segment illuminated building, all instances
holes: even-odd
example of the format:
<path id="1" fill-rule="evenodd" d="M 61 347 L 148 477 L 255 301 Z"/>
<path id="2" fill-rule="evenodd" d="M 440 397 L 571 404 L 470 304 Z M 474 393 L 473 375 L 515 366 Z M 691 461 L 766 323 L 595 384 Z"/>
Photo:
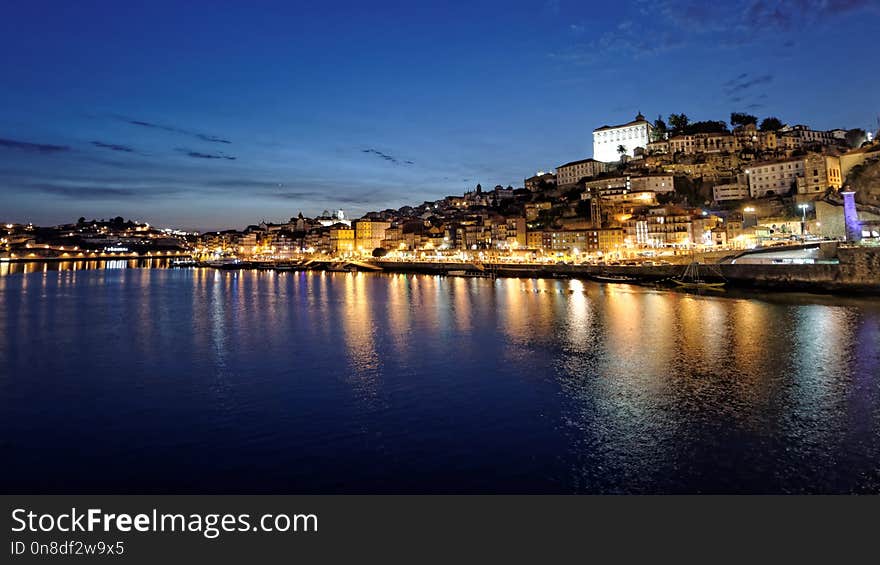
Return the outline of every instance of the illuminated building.
<path id="1" fill-rule="evenodd" d="M 584 178 L 594 177 L 600 173 L 605 172 L 607 167 L 606 163 L 598 161 L 594 159 L 585 159 L 560 165 L 556 170 L 556 177 L 559 188 L 570 188 L 576 186 L 579 181 Z"/>
<path id="2" fill-rule="evenodd" d="M 373 250 L 381 246 L 385 235 L 385 231 L 391 226 L 390 222 L 385 221 L 367 220 L 357 220 L 355 223 L 355 247 L 359 253 L 371 254 Z"/>
<path id="3" fill-rule="evenodd" d="M 633 121 L 625 124 L 610 126 L 606 125 L 593 130 L 593 158 L 598 161 L 607 162 L 615 162 L 620 160 L 621 156 L 617 149 L 621 146 L 626 150 L 625 155 L 632 157 L 636 148 L 645 148 L 650 141 L 653 127 L 640 112 Z"/>

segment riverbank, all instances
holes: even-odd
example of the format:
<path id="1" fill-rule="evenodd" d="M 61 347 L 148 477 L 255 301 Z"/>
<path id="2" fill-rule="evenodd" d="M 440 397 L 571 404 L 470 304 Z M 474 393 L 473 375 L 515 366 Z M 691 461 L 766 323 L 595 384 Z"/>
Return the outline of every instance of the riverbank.
<path id="1" fill-rule="evenodd" d="M 280 271 L 359 271 L 426 274 L 448 276 L 533 278 L 568 278 L 585 279 L 608 283 L 645 284 L 673 284 L 672 279 L 682 277 L 684 266 L 680 264 L 668 265 L 593 265 L 506 263 L 481 263 L 442 261 L 408 261 L 373 259 L 363 261 L 320 259 L 297 261 L 259 261 L 214 265 L 199 263 L 200 267 L 213 267 L 227 270 L 254 269 Z M 703 265 L 700 276 L 708 282 L 724 282 L 725 286 L 745 290 L 800 291 L 820 293 L 880 295 L 880 247 L 838 246 L 834 253 L 834 261 L 807 263 L 741 263 L 733 262 Z M 152 254 L 148 255 L 130 255 L 2 259 L 12 263 L 105 261 L 110 260 L 183 259 L 190 257 L 183 254 Z"/>
<path id="2" fill-rule="evenodd" d="M 144 254 L 132 253 L 113 253 L 81 252 L 73 255 L 69 254 L 62 255 L 44 256 L 34 254 L 30 254 L 25 256 L 14 255 L 16 254 L 0 256 L 0 262 L 15 263 L 50 262 L 81 262 L 101 260 L 126 260 L 186 258 L 190 258 L 191 254 L 184 252 L 177 251 L 173 252 L 152 252 Z"/>

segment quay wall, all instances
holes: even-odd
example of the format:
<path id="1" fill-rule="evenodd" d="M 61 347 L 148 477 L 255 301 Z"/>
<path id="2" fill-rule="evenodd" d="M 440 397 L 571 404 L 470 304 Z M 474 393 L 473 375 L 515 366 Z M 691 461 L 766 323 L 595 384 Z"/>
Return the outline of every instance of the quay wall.
<path id="1" fill-rule="evenodd" d="M 726 280 L 729 286 L 744 288 L 822 292 L 850 292 L 876 294 L 880 295 L 880 248 L 851 248 L 839 247 L 839 263 L 791 264 L 727 264 L 707 265 L 701 266 L 701 275 L 708 280 Z M 639 266 L 545 265 L 483 264 L 484 271 L 506 277 L 537 278 L 567 277 L 588 279 L 595 276 L 622 276 L 633 277 L 644 283 L 661 283 L 682 275 L 683 266 L 679 265 Z M 479 272 L 480 267 L 466 263 L 441 263 L 381 261 L 373 262 L 387 272 L 406 272 L 432 274 L 445 274 L 450 271 L 460 271 Z"/>

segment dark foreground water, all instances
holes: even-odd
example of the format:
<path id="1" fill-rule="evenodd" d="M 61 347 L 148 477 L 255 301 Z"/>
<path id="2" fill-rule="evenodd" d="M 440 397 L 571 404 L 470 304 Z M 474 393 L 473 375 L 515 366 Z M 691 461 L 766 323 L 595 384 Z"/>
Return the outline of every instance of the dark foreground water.
<path id="1" fill-rule="evenodd" d="M 18 273 L 0 277 L 0 489 L 5 492 L 584 492 L 664 493 L 679 492 L 880 492 L 880 301 L 799 295 L 701 296 L 627 286 L 551 280 L 495 280 L 339 273 L 313 274 L 195 270 L 123 269 Z"/>

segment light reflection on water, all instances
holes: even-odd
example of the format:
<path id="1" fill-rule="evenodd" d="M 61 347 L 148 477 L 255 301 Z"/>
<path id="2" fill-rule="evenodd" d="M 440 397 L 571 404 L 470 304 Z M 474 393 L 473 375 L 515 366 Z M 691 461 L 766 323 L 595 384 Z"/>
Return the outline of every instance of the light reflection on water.
<path id="1" fill-rule="evenodd" d="M 574 280 L 472 279 L 406 275 L 150 269 L 90 270 L 36 270 L 0 278 L 0 457 L 6 462 L 0 473 L 5 490 L 177 492 L 879 492 L 880 481 L 880 301 L 799 295 L 703 296 L 621 285 L 602 285 Z"/>

